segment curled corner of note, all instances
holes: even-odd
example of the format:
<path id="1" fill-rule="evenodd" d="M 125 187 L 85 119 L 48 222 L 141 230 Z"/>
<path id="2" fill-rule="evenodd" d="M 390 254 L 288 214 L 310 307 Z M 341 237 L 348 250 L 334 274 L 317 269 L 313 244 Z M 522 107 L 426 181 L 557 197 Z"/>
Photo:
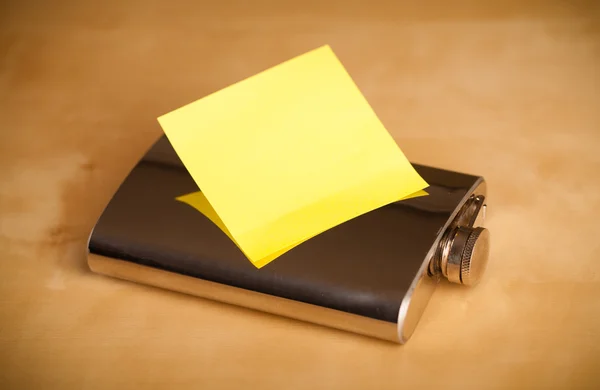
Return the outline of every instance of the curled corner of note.
<path id="1" fill-rule="evenodd" d="M 176 197 L 175 199 L 190 206 L 201 213 L 205 216 L 225 233 L 236 245 L 242 252 L 244 252 L 224 223 L 218 215 L 208 200 L 200 190 L 196 192 Z M 299 243 L 273 253 L 265 257 L 258 259 L 251 259 L 244 253 L 253 265 L 259 269 L 266 265 L 294 247 L 300 244 Z"/>
<path id="2" fill-rule="evenodd" d="M 420 190 L 407 196 L 402 199 L 401 198 L 401 202 L 403 200 L 420 197 L 425 196 L 429 196 L 429 193 L 424 190 Z"/>

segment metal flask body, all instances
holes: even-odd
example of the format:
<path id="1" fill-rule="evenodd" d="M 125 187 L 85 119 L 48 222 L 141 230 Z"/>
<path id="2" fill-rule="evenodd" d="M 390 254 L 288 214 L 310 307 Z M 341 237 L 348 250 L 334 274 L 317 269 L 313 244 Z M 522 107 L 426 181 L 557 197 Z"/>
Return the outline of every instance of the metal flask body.
<path id="1" fill-rule="evenodd" d="M 415 164 L 417 170 L 429 184 L 429 196 L 405 200 L 370 212 L 331 229 L 303 243 L 260 270 L 255 268 L 221 230 L 200 213 L 174 198 L 198 189 L 166 138 L 162 137 L 130 172 L 107 205 L 90 235 L 88 263 L 93 272 L 184 293 L 400 343 L 406 342 L 413 333 L 436 285 L 444 277 L 453 282 L 474 285 L 483 273 L 487 261 L 489 233 L 482 227 L 486 206 L 486 188 L 484 178 Z"/>

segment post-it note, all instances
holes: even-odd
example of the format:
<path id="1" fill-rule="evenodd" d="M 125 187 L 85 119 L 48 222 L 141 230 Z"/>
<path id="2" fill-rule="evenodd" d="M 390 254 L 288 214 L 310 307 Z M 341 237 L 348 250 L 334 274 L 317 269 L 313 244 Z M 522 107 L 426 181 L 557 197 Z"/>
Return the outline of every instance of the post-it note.
<path id="1" fill-rule="evenodd" d="M 419 176 L 385 128 L 329 46 L 323 46 L 265 71 L 162 116 L 158 120 L 179 157 L 202 192 L 202 196 L 218 220 L 208 217 L 229 235 L 254 265 L 261 267 L 282 253 L 326 230 L 374 209 L 410 196 L 427 187 L 427 183 Z"/>
<path id="2" fill-rule="evenodd" d="M 224 232 L 241 250 L 240 246 L 236 241 L 216 212 L 212 207 L 204 195 L 200 190 L 196 192 L 177 197 L 178 200 L 191 206 L 202 213 Z M 256 259 L 252 262 L 256 267 L 260 268 L 294 247 L 300 244 L 300 242 L 280 250 L 260 259 Z"/>

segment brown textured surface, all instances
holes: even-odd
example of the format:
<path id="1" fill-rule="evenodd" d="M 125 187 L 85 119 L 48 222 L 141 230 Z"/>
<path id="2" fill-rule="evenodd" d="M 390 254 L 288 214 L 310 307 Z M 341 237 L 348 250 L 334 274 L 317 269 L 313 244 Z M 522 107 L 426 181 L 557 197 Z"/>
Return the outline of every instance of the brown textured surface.
<path id="1" fill-rule="evenodd" d="M 600 289 L 598 228 L 600 197 L 600 12 L 596 2 L 505 2 L 484 6 L 476 2 L 421 2 L 400 6 L 392 2 L 200 2 L 164 3 L 152 1 L 62 2 L 7 1 L 0 3 L 0 386 L 8 389 L 240 387 L 246 384 L 258 388 L 462 388 L 597 388 L 600 384 Z M 484 282 L 473 290 L 447 286 L 437 291 L 410 343 L 403 347 L 92 275 L 83 260 L 87 235 L 105 202 L 136 158 L 161 133 L 154 117 L 326 42 L 332 46 L 412 161 L 486 175 L 491 198 L 492 259 Z"/>

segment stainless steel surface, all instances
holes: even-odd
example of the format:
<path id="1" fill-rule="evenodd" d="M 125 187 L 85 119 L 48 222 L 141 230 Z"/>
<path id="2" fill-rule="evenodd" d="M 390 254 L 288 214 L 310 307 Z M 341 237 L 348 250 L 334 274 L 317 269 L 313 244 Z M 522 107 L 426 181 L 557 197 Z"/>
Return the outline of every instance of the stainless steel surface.
<path id="1" fill-rule="evenodd" d="M 429 300 L 442 276 L 440 265 L 441 253 L 444 247 L 447 235 L 439 234 L 434 242 L 411 286 L 402 301 L 398 315 L 398 340 L 402 343 L 406 343 L 415 330 Z M 476 225 L 483 222 L 486 208 L 485 202 L 487 191 L 487 184 L 481 177 L 466 194 L 460 202 L 440 233 L 451 231 L 460 223 L 467 223 Z M 480 204 L 474 206 L 475 201 Z"/>
<path id="2" fill-rule="evenodd" d="M 104 275 L 147 285 L 179 292 L 203 298 L 222 302 L 275 315 L 313 323 L 324 326 L 390 341 L 397 342 L 397 328 L 395 323 L 375 319 L 346 312 L 331 309 L 316 305 L 307 304 L 299 301 L 247 290 L 228 285 L 163 270 L 127 261 L 101 256 L 89 253 L 88 262 L 90 269 L 97 273 Z"/>
<path id="3" fill-rule="evenodd" d="M 473 229 L 468 238 L 463 253 L 461 261 L 461 269 L 460 278 L 463 285 L 473 286 L 479 282 L 487 266 L 489 255 L 489 231 L 482 227 L 477 227 Z"/>
<path id="4" fill-rule="evenodd" d="M 485 205 L 486 197 L 483 195 L 472 195 L 465 203 L 458 215 L 453 226 L 482 226 L 484 221 L 485 216 L 486 204 Z"/>
<path id="5" fill-rule="evenodd" d="M 485 194 L 473 193 L 466 202 L 440 241 L 438 252 L 429 265 L 430 274 L 441 274 L 451 282 L 471 286 L 478 283 L 486 269 L 489 257 L 489 246 L 490 234 L 488 230 L 482 227 L 487 209 Z"/>
<path id="6" fill-rule="evenodd" d="M 480 209 L 478 210 L 477 215 L 474 221 L 473 225 L 474 227 L 485 226 L 485 222 L 487 210 L 487 204 L 483 203 Z"/>
<path id="7" fill-rule="evenodd" d="M 485 270 L 489 255 L 489 231 L 481 226 L 476 228 L 460 226 L 453 229 L 444 237 L 441 250 L 440 261 L 440 268 L 443 275 L 451 282 L 466 285 L 473 285 L 477 283 Z"/>
<path id="8" fill-rule="evenodd" d="M 470 228 L 462 227 L 458 227 L 451 230 L 446 238 L 441 260 L 441 267 L 443 275 L 451 282 L 461 284 L 460 272 L 461 274 L 462 256 L 467 240 L 471 232 Z"/>

